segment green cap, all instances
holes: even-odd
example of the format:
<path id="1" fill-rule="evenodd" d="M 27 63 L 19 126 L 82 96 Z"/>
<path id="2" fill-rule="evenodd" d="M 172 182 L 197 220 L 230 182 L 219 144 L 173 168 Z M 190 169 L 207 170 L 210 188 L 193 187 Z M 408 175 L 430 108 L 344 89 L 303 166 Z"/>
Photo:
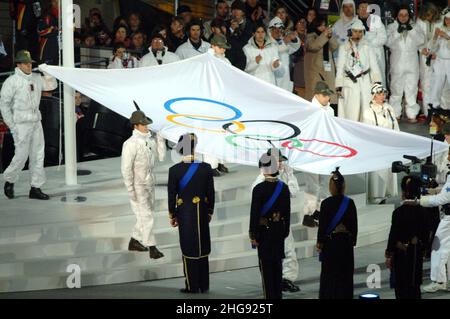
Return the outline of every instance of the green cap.
<path id="1" fill-rule="evenodd" d="M 329 96 L 334 94 L 334 91 L 330 89 L 328 85 L 324 82 L 322 81 L 318 81 L 316 85 L 314 90 L 314 94 L 321 94 Z"/>
<path id="2" fill-rule="evenodd" d="M 446 135 L 450 135 L 450 122 L 445 122 L 447 123 L 443 124 L 442 128 L 441 132 L 442 130 L 442 134 Z"/>
<path id="3" fill-rule="evenodd" d="M 21 50 L 17 52 L 15 59 L 15 63 L 36 63 L 34 62 L 36 61 L 32 60 L 30 52 L 26 50 Z"/>
<path id="4" fill-rule="evenodd" d="M 231 46 L 227 41 L 226 37 L 221 35 L 217 35 L 217 33 L 211 40 L 211 45 L 215 45 L 221 48 L 228 49 L 232 48 L 231 47 Z"/>
<path id="5" fill-rule="evenodd" d="M 153 123 L 154 122 L 143 113 L 145 112 L 139 111 L 135 111 L 134 113 L 133 111 L 130 121 L 132 125 L 137 125 L 139 124 L 144 125 L 148 125 Z"/>

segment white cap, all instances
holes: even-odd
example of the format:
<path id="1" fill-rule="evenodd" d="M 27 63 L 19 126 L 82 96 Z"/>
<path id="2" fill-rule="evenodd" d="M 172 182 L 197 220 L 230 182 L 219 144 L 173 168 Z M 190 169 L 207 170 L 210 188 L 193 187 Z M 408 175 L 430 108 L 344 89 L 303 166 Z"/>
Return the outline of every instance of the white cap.
<path id="1" fill-rule="evenodd" d="M 269 23 L 269 28 L 284 28 L 284 24 L 280 18 L 276 16 L 276 17 L 273 18 Z"/>
<path id="2" fill-rule="evenodd" d="M 361 20 L 358 19 L 357 18 L 351 26 L 351 30 L 365 30 L 365 28 Z"/>
<path id="3" fill-rule="evenodd" d="M 450 9 L 444 16 L 444 18 L 450 18 Z"/>

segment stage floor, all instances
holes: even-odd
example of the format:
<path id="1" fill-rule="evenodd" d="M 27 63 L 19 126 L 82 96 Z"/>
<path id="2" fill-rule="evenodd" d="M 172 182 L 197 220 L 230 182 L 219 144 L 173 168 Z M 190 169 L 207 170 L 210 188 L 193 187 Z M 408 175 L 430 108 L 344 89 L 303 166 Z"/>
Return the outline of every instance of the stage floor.
<path id="1" fill-rule="evenodd" d="M 78 289 L 63 289 L 43 291 L 12 293 L 6 293 L 0 294 L 0 298 L 7 299 L 23 299 L 27 298 L 54 299 L 95 299 L 99 298 L 142 299 L 262 299 L 261 281 L 258 267 L 249 268 L 210 274 L 211 291 L 207 294 L 189 295 L 180 293 L 179 289 L 184 283 L 182 278 L 176 278 L 135 283 L 89 287 Z M 382 299 L 391 299 L 395 298 L 393 290 L 389 288 L 389 272 L 384 266 L 384 250 L 387 242 L 383 242 L 365 247 L 356 249 L 355 258 L 355 299 L 360 294 L 368 291 L 377 292 Z M 291 299 L 318 299 L 320 268 L 317 258 L 313 257 L 300 260 L 300 269 L 298 281 L 301 291 L 296 293 L 284 293 L 282 298 Z M 370 264 L 378 264 L 381 268 L 381 289 L 368 289 L 366 285 L 367 274 L 366 267 Z M 422 299 L 450 299 L 450 292 L 438 292 L 433 294 L 423 294 Z M 424 283 L 429 284 L 429 262 L 425 262 Z"/>

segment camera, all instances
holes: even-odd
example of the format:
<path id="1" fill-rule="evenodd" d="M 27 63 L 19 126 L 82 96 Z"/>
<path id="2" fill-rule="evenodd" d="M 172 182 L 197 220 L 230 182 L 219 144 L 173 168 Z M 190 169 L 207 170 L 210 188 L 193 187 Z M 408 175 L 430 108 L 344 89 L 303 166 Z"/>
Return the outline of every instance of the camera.
<path id="1" fill-rule="evenodd" d="M 431 66 L 432 54 L 430 53 L 426 58 L 426 64 L 429 68 Z"/>
<path id="2" fill-rule="evenodd" d="M 438 185 L 436 181 L 437 170 L 437 166 L 432 163 L 432 157 L 430 156 L 425 160 L 421 160 L 414 156 L 404 155 L 403 158 L 411 160 L 411 164 L 403 164 L 402 161 L 396 161 L 392 163 L 392 167 L 391 171 L 394 173 L 404 172 L 408 175 L 419 178 L 421 182 L 421 187 L 424 192 L 430 188 L 436 188 Z"/>

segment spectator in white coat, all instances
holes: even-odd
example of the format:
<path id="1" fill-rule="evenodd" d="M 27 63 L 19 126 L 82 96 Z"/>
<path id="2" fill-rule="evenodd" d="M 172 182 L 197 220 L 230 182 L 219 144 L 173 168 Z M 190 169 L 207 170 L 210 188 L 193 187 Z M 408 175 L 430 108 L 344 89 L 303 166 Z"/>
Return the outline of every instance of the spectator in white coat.
<path id="1" fill-rule="evenodd" d="M 389 104 L 385 102 L 387 90 L 380 84 L 374 84 L 371 90 L 372 98 L 369 109 L 365 110 L 363 116 L 363 122 L 368 124 L 393 130 L 399 131 L 399 127 L 394 109 Z M 395 196 L 398 194 L 397 175 L 387 169 L 369 173 L 369 186 L 368 197 L 370 202 L 374 204 L 378 204 L 384 201 L 388 197 Z"/>
<path id="2" fill-rule="evenodd" d="M 413 123 L 417 122 L 416 118 L 421 107 L 417 104 L 417 98 L 419 75 L 419 65 L 418 50 L 423 42 L 423 36 L 419 29 L 413 27 L 411 19 L 410 13 L 407 7 L 400 7 L 397 14 L 397 20 L 388 26 L 388 41 L 387 46 L 391 49 L 390 66 L 390 81 L 391 96 L 389 101 L 395 111 L 397 118 L 402 117 L 402 101 L 404 95 L 405 101 L 405 111 L 408 122 Z"/>
<path id="3" fill-rule="evenodd" d="M 247 45 L 245 45 L 243 49 L 246 57 L 246 67 L 244 71 L 272 84 L 276 85 L 275 72 L 280 69 L 282 65 L 279 57 L 277 44 L 270 40 L 263 25 L 260 25 L 255 28 L 253 36 L 249 40 Z"/>
<path id="4" fill-rule="evenodd" d="M 124 43 L 119 42 L 114 45 L 113 52 L 113 56 L 111 57 L 107 68 L 110 69 L 122 69 L 137 68 L 139 63 L 137 59 L 128 52 L 124 44 Z"/>
<path id="5" fill-rule="evenodd" d="M 293 92 L 293 83 L 290 78 L 290 71 L 289 67 L 290 63 L 290 55 L 294 53 L 300 49 L 301 43 L 295 31 L 289 33 L 285 36 L 283 36 L 283 32 L 285 27 L 282 21 L 279 17 L 275 17 L 269 22 L 270 37 L 271 41 L 272 41 L 278 45 L 278 51 L 282 66 L 279 72 L 276 73 L 276 85 L 290 92 Z"/>
<path id="6" fill-rule="evenodd" d="M 369 0 L 363 0 L 359 2 L 358 9 L 358 17 L 363 23 L 365 27 L 366 31 L 364 37 L 369 44 L 375 51 L 376 58 L 378 63 L 382 78 L 383 85 L 386 85 L 386 70 L 385 51 L 384 46 L 387 41 L 387 36 L 386 29 L 379 15 L 374 14 L 370 14 L 369 9 Z"/>
<path id="7" fill-rule="evenodd" d="M 429 45 L 435 33 L 436 28 L 440 19 L 440 13 L 437 7 L 433 3 L 429 2 L 424 4 L 424 6 L 420 15 L 416 22 L 415 28 L 417 28 L 422 34 L 424 40 L 419 49 L 420 61 L 419 73 L 420 85 L 422 96 L 422 109 L 424 117 L 428 116 L 428 105 L 431 104 L 430 99 L 430 87 L 432 71 L 432 66 L 436 58 L 436 54 L 430 50 Z"/>
<path id="8" fill-rule="evenodd" d="M 169 51 L 164 42 L 164 38 L 161 34 L 157 33 L 152 36 L 151 45 L 149 49 L 150 52 L 142 57 L 142 58 L 139 62 L 139 67 L 155 66 L 156 65 L 167 64 L 181 60 L 176 54 Z"/>
<path id="9" fill-rule="evenodd" d="M 207 52 L 210 47 L 209 43 L 201 39 L 203 31 L 203 26 L 200 20 L 195 19 L 191 21 L 188 27 L 188 39 L 186 42 L 179 46 L 175 53 L 179 56 L 181 60 L 193 57 Z"/>
<path id="10" fill-rule="evenodd" d="M 435 33 L 430 46 L 433 52 L 436 52 L 436 59 L 433 66 L 433 72 L 431 80 L 431 85 L 430 98 L 431 106 L 435 108 L 444 107 L 441 103 L 442 94 L 445 86 L 450 80 L 450 11 L 445 15 L 441 26 L 436 28 Z"/>
<path id="11" fill-rule="evenodd" d="M 378 82 L 382 80 L 378 65 L 373 48 L 365 41 L 364 36 L 365 27 L 360 20 L 356 20 L 353 25 L 351 30 L 352 34 L 351 38 L 343 45 L 342 44 L 339 48 L 335 86 L 339 97 L 338 106 L 338 116 L 355 121 L 360 121 L 364 110 L 368 109 L 371 99 L 370 90 L 373 83 Z"/>
<path id="12" fill-rule="evenodd" d="M 355 14 L 356 9 L 354 0 L 343 0 L 341 5 L 341 9 L 340 18 L 333 26 L 332 31 L 333 29 L 333 35 L 337 40 L 340 45 L 342 45 L 346 43 L 349 37 L 349 33 L 353 24 L 357 19 L 356 12 Z"/>

